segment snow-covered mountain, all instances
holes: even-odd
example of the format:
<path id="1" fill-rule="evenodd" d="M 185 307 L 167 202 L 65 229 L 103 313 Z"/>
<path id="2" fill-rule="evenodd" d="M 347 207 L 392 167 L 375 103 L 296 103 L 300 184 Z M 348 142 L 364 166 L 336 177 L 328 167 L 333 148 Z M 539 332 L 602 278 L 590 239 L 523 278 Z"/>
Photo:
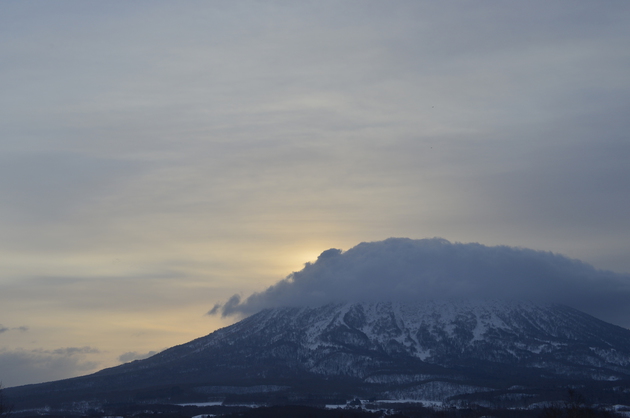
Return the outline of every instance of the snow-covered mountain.
<path id="1" fill-rule="evenodd" d="M 358 397 L 387 399 L 452 400 L 499 403 L 528 403 L 561 397 L 567 388 L 581 388 L 585 396 L 612 402 L 630 398 L 630 330 L 609 324 L 569 307 L 557 305 L 543 306 L 525 302 L 485 301 L 435 302 L 410 303 L 357 303 L 333 304 L 315 308 L 281 308 L 264 310 L 235 324 L 193 341 L 167 350 L 148 359 L 122 365 L 85 377 L 8 389 L 6 394 L 18 400 L 35 398 L 62 401 L 94 399 L 118 400 L 132 396 L 139 400 L 205 401 L 220 399 L 255 399 L 273 402 Z"/>

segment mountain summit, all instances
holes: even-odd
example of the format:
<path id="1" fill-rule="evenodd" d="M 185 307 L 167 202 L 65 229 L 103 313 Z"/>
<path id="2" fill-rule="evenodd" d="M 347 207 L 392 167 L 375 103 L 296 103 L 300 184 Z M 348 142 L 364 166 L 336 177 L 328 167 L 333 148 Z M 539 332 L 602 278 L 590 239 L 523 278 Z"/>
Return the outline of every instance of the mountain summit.
<path id="1" fill-rule="evenodd" d="M 166 350 L 152 357 L 101 371 L 92 375 L 54 382 L 6 389 L 6 396 L 18 405 L 52 404 L 82 400 L 104 402 L 124 401 L 199 402 L 214 400 L 253 400 L 269 402 L 322 402 L 340 398 L 407 399 L 434 401 L 473 402 L 498 405 L 523 405 L 561 398 L 568 388 L 577 388 L 592 401 L 618 403 L 630 400 L 630 332 L 567 306 L 502 301 L 429 301 L 412 303 L 377 302 L 363 303 L 338 303 L 317 307 L 266 309 L 235 324 L 188 343 Z"/>
<path id="2" fill-rule="evenodd" d="M 391 301 L 414 303 L 421 300 L 527 300 L 546 304 L 555 303 L 570 306 L 612 323 L 630 328 L 630 274 L 599 270 L 589 264 L 554 253 L 510 246 L 487 246 L 476 243 L 454 243 L 438 238 L 414 240 L 405 238 L 390 238 L 383 241 L 361 243 L 345 251 L 330 249 L 323 252 L 313 263 L 306 263 L 303 269 L 292 273 L 268 288 L 243 298 L 236 294 L 223 304 L 217 304 L 210 310 L 210 314 L 250 316 L 264 309 L 291 306 L 305 306 L 316 307 L 344 302 Z"/>

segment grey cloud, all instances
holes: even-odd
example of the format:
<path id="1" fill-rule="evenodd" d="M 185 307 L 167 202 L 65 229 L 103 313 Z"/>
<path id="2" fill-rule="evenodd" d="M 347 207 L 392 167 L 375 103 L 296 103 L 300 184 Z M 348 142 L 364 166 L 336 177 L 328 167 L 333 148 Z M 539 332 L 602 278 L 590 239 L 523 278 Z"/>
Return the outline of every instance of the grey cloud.
<path id="1" fill-rule="evenodd" d="M 87 360 L 85 355 L 99 352 L 98 350 L 88 347 L 68 347 L 54 350 L 48 350 L 38 349 L 34 350 L 16 349 L 12 350 L 0 349 L 0 370 L 2 370 L 2 383 L 6 387 L 57 380 L 76 376 L 94 371 L 99 366 L 98 362 Z"/>
<path id="2" fill-rule="evenodd" d="M 264 291 L 253 294 L 242 301 L 236 294 L 224 306 L 212 310 L 225 316 L 239 314 L 244 316 L 269 307 L 316 305 L 339 301 L 384 300 L 398 300 L 407 301 L 433 299 L 523 299 L 552 303 L 563 303 L 585 311 L 601 318 L 630 328 L 630 275 L 598 270 L 586 263 L 549 252 L 504 246 L 490 247 L 475 243 L 453 243 L 439 238 L 418 240 L 391 238 L 380 242 L 364 242 L 345 252 L 335 249 L 324 251 L 314 263 L 307 263 L 302 271 L 295 272 Z"/>
<path id="3" fill-rule="evenodd" d="M 123 354 L 118 357 L 118 360 L 123 363 L 144 359 L 152 356 L 158 353 L 157 351 L 150 351 L 147 353 L 140 353 L 133 351 L 131 352 L 127 352 Z"/>
<path id="4" fill-rule="evenodd" d="M 219 313 L 220 312 L 223 305 L 219 303 L 216 303 L 211 310 L 207 312 L 207 315 L 215 315 Z"/>
<path id="5" fill-rule="evenodd" d="M 207 315 L 215 315 L 221 312 L 223 317 L 227 316 L 231 311 L 238 310 L 241 305 L 241 297 L 238 293 L 229 298 L 227 302 L 223 303 L 216 303 L 211 310 L 207 311 Z"/>
<path id="6" fill-rule="evenodd" d="M 82 347 L 71 347 L 61 348 L 50 351 L 42 351 L 42 353 L 48 353 L 65 356 L 70 356 L 82 354 L 88 354 L 97 353 L 101 352 L 98 349 L 87 346 Z"/>
<path id="7" fill-rule="evenodd" d="M 1 324 L 0 325 L 0 334 L 9 331 L 13 331 L 13 330 L 17 331 L 24 332 L 28 331 L 29 328 L 26 326 L 22 326 L 10 328 L 6 327 Z"/>

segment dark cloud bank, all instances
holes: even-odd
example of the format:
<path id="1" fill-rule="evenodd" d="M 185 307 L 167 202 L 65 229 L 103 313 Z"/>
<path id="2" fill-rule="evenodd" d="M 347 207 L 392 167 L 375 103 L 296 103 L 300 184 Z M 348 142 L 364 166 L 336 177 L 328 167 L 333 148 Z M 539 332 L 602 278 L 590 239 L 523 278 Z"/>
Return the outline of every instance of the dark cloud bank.
<path id="1" fill-rule="evenodd" d="M 216 305 L 208 314 L 235 315 L 248 315 L 265 308 L 284 306 L 315 306 L 332 302 L 349 301 L 414 301 L 432 299 L 520 299 L 569 305 L 607 321 L 630 328 L 630 275 L 600 270 L 580 261 L 549 252 L 504 246 L 490 247 L 475 243 L 454 243 L 438 238 L 418 240 L 392 238 L 379 242 L 364 242 L 344 252 L 335 248 L 324 251 L 314 263 L 307 263 L 301 271 L 295 272 L 264 291 L 243 299 L 236 294 L 225 303 Z"/>

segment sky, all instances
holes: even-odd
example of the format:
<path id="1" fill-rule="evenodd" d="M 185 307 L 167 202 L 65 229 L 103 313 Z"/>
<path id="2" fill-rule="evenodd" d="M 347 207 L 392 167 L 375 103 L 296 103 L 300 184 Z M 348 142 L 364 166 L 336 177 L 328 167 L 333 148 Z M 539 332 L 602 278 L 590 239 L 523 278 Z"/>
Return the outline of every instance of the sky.
<path id="1" fill-rule="evenodd" d="M 349 1 L 104 1 L 0 1 L 0 358 L 0 380 L 5 387 L 77 376 L 146 356 L 233 323 L 240 315 L 206 314 L 239 294 L 234 313 L 245 314 L 256 306 L 248 296 L 262 293 L 314 262 L 329 248 L 348 251 L 362 242 L 379 242 L 391 237 L 434 238 L 490 248 L 532 249 L 537 254 L 562 254 L 561 260 L 579 260 L 594 280 L 624 282 L 630 270 L 630 117 L 630 4 L 626 1 Z M 630 326 L 620 312 L 601 314 L 621 325 Z"/>

